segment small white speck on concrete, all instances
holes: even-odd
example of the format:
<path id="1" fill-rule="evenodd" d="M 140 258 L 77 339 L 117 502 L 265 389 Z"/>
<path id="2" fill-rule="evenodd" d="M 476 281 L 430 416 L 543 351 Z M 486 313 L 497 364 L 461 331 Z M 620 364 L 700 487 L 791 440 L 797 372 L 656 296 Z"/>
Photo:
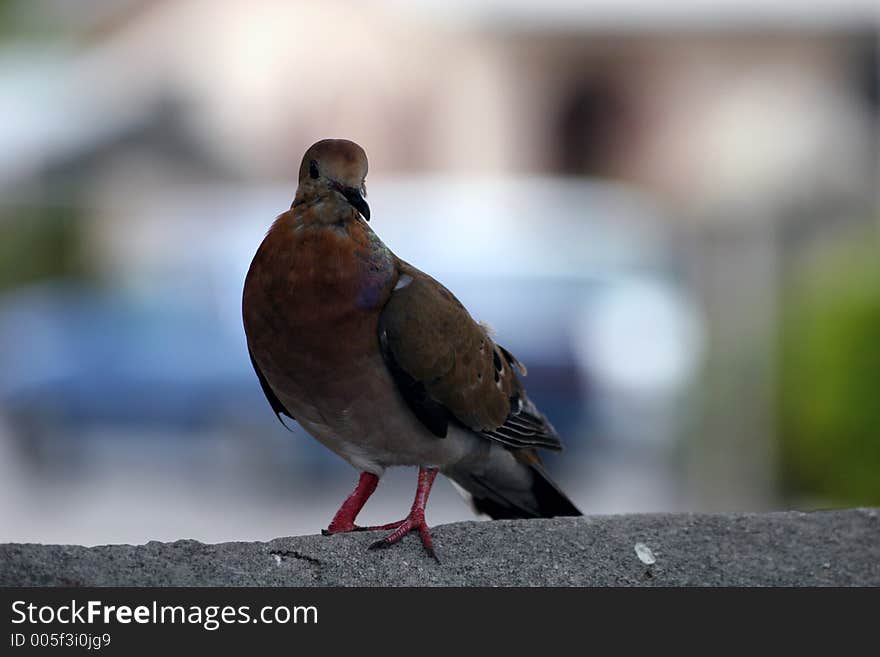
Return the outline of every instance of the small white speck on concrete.
<path id="1" fill-rule="evenodd" d="M 276 563 L 276 565 L 280 565 L 282 563 L 282 559 L 280 555 L 276 553 L 272 555 Z"/>
<path id="2" fill-rule="evenodd" d="M 634 549 L 637 556 L 641 562 L 647 565 L 651 565 L 655 563 L 656 559 L 651 549 L 644 543 L 639 542 L 635 544 Z"/>

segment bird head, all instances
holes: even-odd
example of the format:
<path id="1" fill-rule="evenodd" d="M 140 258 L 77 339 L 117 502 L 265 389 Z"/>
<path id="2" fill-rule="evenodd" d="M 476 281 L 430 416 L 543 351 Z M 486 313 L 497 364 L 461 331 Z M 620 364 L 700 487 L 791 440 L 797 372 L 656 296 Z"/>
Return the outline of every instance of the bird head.
<path id="1" fill-rule="evenodd" d="M 370 210 L 365 198 L 366 194 L 365 179 L 368 169 L 368 163 L 365 151 L 357 144 L 351 141 L 342 139 L 325 139 L 315 143 L 305 153 L 300 168 L 297 196 L 320 194 L 329 190 L 338 193 L 369 222 Z"/>

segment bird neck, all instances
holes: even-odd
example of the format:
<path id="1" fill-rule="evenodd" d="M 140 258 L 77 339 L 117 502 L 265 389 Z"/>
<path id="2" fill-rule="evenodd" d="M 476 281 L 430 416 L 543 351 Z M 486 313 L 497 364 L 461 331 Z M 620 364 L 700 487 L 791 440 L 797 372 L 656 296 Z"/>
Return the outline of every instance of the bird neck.
<path id="1" fill-rule="evenodd" d="M 343 195 L 338 190 L 324 186 L 308 186 L 304 188 L 301 184 L 291 206 L 291 210 L 297 220 L 306 225 L 327 225 L 339 227 L 350 222 L 360 221 L 360 215 L 358 211 L 350 205 Z"/>
<path id="2" fill-rule="evenodd" d="M 346 216 L 336 223 L 314 219 L 317 207 L 297 208 L 279 216 L 266 239 L 280 247 L 275 251 L 289 254 L 287 279 L 292 289 L 298 292 L 300 301 L 323 304 L 332 299 L 346 306 L 366 311 L 381 307 L 387 300 L 396 279 L 396 262 L 393 254 L 355 211 L 356 219 Z M 316 292 L 320 294 L 321 298 L 305 299 Z"/>

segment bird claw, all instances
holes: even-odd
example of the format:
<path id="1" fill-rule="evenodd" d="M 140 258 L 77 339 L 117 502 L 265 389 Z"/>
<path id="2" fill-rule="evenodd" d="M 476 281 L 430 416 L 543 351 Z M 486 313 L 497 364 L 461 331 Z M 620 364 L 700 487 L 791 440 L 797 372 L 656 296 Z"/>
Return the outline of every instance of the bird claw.
<path id="1" fill-rule="evenodd" d="M 440 561 L 433 546 L 432 538 L 423 514 L 414 514 L 401 521 L 370 529 L 393 529 L 392 533 L 385 537 L 371 544 L 368 549 L 372 550 L 385 549 L 398 542 L 405 536 L 414 530 L 418 530 L 423 547 L 430 557 L 432 557 L 439 565 Z"/>
<path id="2" fill-rule="evenodd" d="M 396 530 L 408 521 L 408 518 L 404 518 L 404 519 L 390 523 L 382 525 L 369 526 L 363 527 L 357 527 L 354 531 L 379 531 Z"/>
<path id="3" fill-rule="evenodd" d="M 328 528 L 320 530 L 323 536 L 331 536 L 336 534 L 358 532 L 396 530 L 409 520 L 406 518 L 395 522 L 382 525 L 368 526 L 361 526 L 354 524 L 350 524 L 343 526 L 339 526 L 335 527 L 331 524 Z"/>
<path id="4" fill-rule="evenodd" d="M 332 523 L 327 529 L 321 529 L 321 534 L 324 536 L 331 536 L 337 534 L 354 532 L 363 531 L 365 528 L 352 524 L 334 527 Z"/>
<path id="5" fill-rule="evenodd" d="M 321 530 L 324 537 L 339 533 L 381 530 L 392 530 L 390 534 L 368 546 L 372 550 L 385 548 L 396 543 L 413 530 L 418 530 L 424 550 L 439 564 L 440 562 L 434 549 L 429 528 L 425 520 L 424 509 L 432 484 L 438 472 L 437 468 L 420 467 L 418 483 L 415 500 L 408 516 L 402 520 L 384 525 L 362 527 L 355 524 L 354 520 L 366 500 L 372 493 L 378 481 L 378 477 L 369 473 L 363 473 L 356 488 L 339 510 L 327 529 Z"/>

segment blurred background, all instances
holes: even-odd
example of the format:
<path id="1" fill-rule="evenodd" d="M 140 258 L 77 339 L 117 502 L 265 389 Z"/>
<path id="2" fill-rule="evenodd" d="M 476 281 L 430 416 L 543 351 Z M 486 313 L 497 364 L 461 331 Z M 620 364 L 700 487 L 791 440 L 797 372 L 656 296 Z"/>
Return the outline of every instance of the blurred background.
<path id="1" fill-rule="evenodd" d="M 372 228 L 402 257 L 444 282 L 529 367 L 529 393 L 557 426 L 568 449 L 547 466 L 585 513 L 742 510 L 880 505 L 880 47 L 876 1 L 624 0 L 302 2 L 290 0 L 0 0 L 0 541 L 99 543 L 196 538 L 204 541 L 253 540 L 319 531 L 353 487 L 358 474 L 294 425 L 285 431 L 272 414 L 248 362 L 240 314 L 241 287 L 251 258 L 274 216 L 290 207 L 301 153 L 318 138 L 345 137 L 361 143 L 369 154 Z M 391 471 L 361 516 L 367 524 L 403 517 L 414 493 L 415 470 Z M 437 481 L 427 517 L 434 524 L 473 517 L 447 481 Z"/>

